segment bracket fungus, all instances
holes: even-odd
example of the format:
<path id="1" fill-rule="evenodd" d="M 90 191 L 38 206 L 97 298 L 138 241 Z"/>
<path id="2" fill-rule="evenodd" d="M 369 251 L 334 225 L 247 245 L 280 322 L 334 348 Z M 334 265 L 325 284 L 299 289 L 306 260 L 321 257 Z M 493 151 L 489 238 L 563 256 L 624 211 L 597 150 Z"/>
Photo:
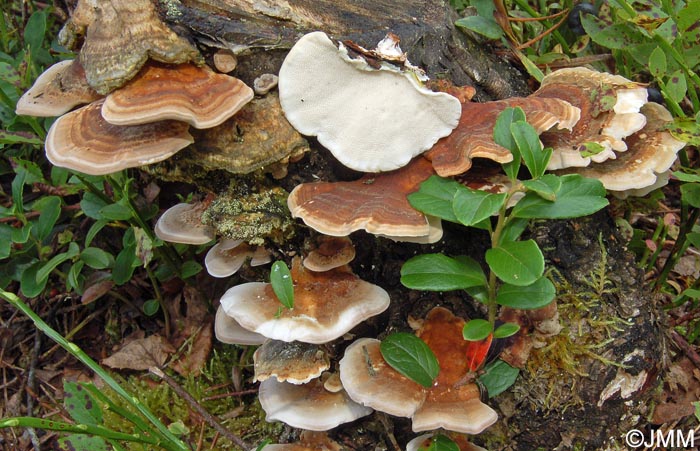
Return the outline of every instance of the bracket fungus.
<path id="1" fill-rule="evenodd" d="M 333 236 L 345 236 L 357 230 L 363 229 L 369 233 L 387 236 L 397 240 L 427 238 L 434 242 L 440 239 L 442 235 L 438 223 L 432 222 L 423 214 L 412 208 L 407 199 L 408 194 L 418 190 L 420 183 L 434 174 L 431 164 L 420 156 L 406 166 L 395 171 L 377 174 L 369 174 L 356 181 L 348 182 L 322 182 L 298 185 L 290 194 L 287 203 L 293 217 L 299 217 L 309 226 L 321 233 Z"/>
<path id="2" fill-rule="evenodd" d="M 254 362 L 255 380 L 262 381 L 273 378 L 280 382 L 286 382 L 298 385 L 307 383 L 313 379 L 320 377 L 322 373 L 330 368 L 330 361 L 327 353 L 317 345 L 299 342 L 287 342 L 275 340 L 268 340 L 254 352 Z"/>
<path id="3" fill-rule="evenodd" d="M 258 397 L 261 405 L 266 414 L 266 422 L 281 421 L 293 427 L 315 431 L 323 431 L 331 429 L 341 424 L 349 422 L 370 414 L 373 410 L 355 402 L 349 398 L 346 391 L 330 392 L 325 389 L 321 379 L 315 379 L 306 384 L 299 385 L 283 382 L 279 382 L 272 378 L 261 382 Z"/>
<path id="4" fill-rule="evenodd" d="M 382 288 L 359 279 L 347 266 L 320 273 L 305 270 L 297 257 L 292 263 L 292 276 L 294 283 L 294 308 L 284 309 L 274 293 L 269 283 L 251 282 L 238 285 L 231 288 L 224 294 L 220 301 L 226 313 L 232 317 L 245 328 L 276 340 L 289 341 L 300 341 L 317 344 L 329 342 L 341 336 L 363 321 L 384 311 L 389 305 L 389 295 Z"/>
<path id="5" fill-rule="evenodd" d="M 336 268 L 350 263 L 355 257 L 355 248 L 351 240 L 346 237 L 337 237 L 320 235 L 317 239 L 314 247 L 303 260 L 304 267 L 312 271 L 321 272 Z"/>
<path id="6" fill-rule="evenodd" d="M 166 159 L 193 142 L 193 138 L 189 133 L 187 124 L 175 121 L 162 121 L 149 124 L 130 126 L 118 126 L 110 124 L 103 119 L 100 112 L 103 101 L 100 100 L 59 117 L 50 128 L 45 142 L 46 156 L 54 165 L 64 167 L 91 175 L 102 175 L 133 167 L 150 164 Z"/>
<path id="7" fill-rule="evenodd" d="M 346 449 L 331 439 L 323 432 L 305 430 L 301 432 L 299 442 L 286 444 L 269 444 L 264 446 L 260 451 L 342 451 Z"/>
<path id="8" fill-rule="evenodd" d="M 220 342 L 228 344 L 249 345 L 260 345 L 264 343 L 266 339 L 264 336 L 248 330 L 244 328 L 231 317 L 227 315 L 221 306 L 218 306 L 215 318 L 215 336 Z"/>
<path id="9" fill-rule="evenodd" d="M 522 107 L 529 123 L 540 133 L 555 126 L 560 129 L 571 129 L 580 117 L 580 110 L 564 100 L 531 97 L 516 98 L 480 103 L 468 102 L 462 103 L 462 114 L 458 126 L 453 133 L 437 142 L 424 156 L 431 160 L 437 173 L 443 177 L 461 174 L 472 168 L 472 158 L 486 158 L 501 163 L 509 163 L 513 158 L 509 150 L 495 143 L 493 136 L 493 129 L 497 116 L 507 107 Z"/>
<path id="10" fill-rule="evenodd" d="M 422 86 L 415 71 L 405 65 L 399 67 L 381 60 L 375 67 L 369 65 L 366 59 L 356 53 L 351 54 L 344 43 L 337 45 L 323 32 L 313 32 L 302 37 L 293 47 L 285 59 L 279 73 L 280 102 L 288 120 L 302 134 L 314 136 L 345 166 L 359 171 L 370 172 L 390 171 L 402 167 L 414 157 L 428 149 L 440 138 L 446 136 L 457 126 L 461 112 L 459 101 L 451 95 L 432 91 Z"/>
<path id="11" fill-rule="evenodd" d="M 220 241 L 209 249 L 205 257 L 205 266 L 208 272 L 212 277 L 221 278 L 229 277 L 234 274 L 242 267 L 246 260 L 250 259 L 250 266 L 259 266 L 270 262 L 271 258 L 268 251 L 264 248 L 259 246 L 255 247 L 246 244 L 241 240 L 233 240 L 225 239 Z"/>
<path id="12" fill-rule="evenodd" d="M 166 210 L 160 217 L 156 223 L 154 230 L 157 237 L 164 241 L 176 243 L 189 244 L 196 245 L 205 244 L 211 241 L 215 238 L 215 233 L 213 228 L 202 223 L 201 218 L 203 212 L 207 205 L 203 202 L 189 203 L 180 203 L 173 206 Z"/>
<path id="13" fill-rule="evenodd" d="M 128 84 L 114 91 L 107 96 L 102 108 L 102 115 L 106 121 L 116 125 L 134 125 L 169 119 L 186 122 L 199 129 L 207 129 L 220 124 L 237 112 L 254 97 L 253 90 L 236 78 L 226 75 L 216 73 L 206 66 L 199 67 L 192 64 L 169 65 L 153 62 L 145 65 Z"/>
<path id="14" fill-rule="evenodd" d="M 71 110 L 76 106 L 90 103 L 103 97 L 93 90 L 87 83 L 84 70 L 77 60 L 64 60 L 49 67 L 37 78 L 31 88 L 21 96 L 16 105 L 16 114 L 23 115 L 45 117 L 59 116 Z"/>
<path id="15" fill-rule="evenodd" d="M 387 364 L 379 350 L 380 340 L 365 338 L 358 340 L 349 346 L 340 362 L 340 375 L 343 386 L 353 400 L 378 410 L 394 415 L 412 418 L 412 428 L 414 432 L 443 428 L 448 430 L 471 434 L 480 433 L 498 419 L 496 412 L 480 400 L 480 392 L 476 383 L 468 381 L 467 341 L 462 338 L 462 331 L 465 321 L 455 316 L 448 310 L 441 307 L 436 307 L 430 311 L 417 334 L 434 351 L 439 363 L 440 371 L 432 386 L 426 388 L 402 375 Z"/>
<path id="16" fill-rule="evenodd" d="M 202 64 L 203 60 L 197 49 L 186 39 L 180 36 L 170 29 L 159 19 L 155 3 L 149 0 L 79 0 L 74 13 L 61 31 L 59 37 L 62 43 L 70 47 L 76 42 L 76 35 L 85 33 L 85 41 L 80 50 L 79 59 L 85 70 L 88 83 L 99 93 L 105 95 L 135 76 L 149 57 L 160 62 L 178 64 L 190 61 Z"/>

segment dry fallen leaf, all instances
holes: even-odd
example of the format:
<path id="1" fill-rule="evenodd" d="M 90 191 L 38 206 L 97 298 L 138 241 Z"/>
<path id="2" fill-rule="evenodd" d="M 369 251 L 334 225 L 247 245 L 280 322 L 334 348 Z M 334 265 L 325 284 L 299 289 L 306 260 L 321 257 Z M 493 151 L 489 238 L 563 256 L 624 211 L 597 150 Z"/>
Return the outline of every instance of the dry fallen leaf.
<path id="1" fill-rule="evenodd" d="M 120 369 L 145 370 L 152 366 L 162 367 L 166 361 L 169 355 L 175 352 L 175 348 L 161 336 L 157 335 L 152 335 L 148 337 L 133 340 L 109 357 L 102 360 L 101 363 L 110 367 Z"/>
<path id="2" fill-rule="evenodd" d="M 172 363 L 172 368 L 180 374 L 186 376 L 191 374 L 198 375 L 206 364 L 208 356 L 212 348 L 212 339 L 213 319 L 208 310 L 208 305 L 199 291 L 193 287 L 185 286 L 182 291 L 182 296 L 185 306 L 184 316 L 179 308 L 180 300 L 179 294 L 169 305 L 169 311 L 174 328 L 174 335 L 170 341 L 179 348 L 185 343 L 184 351 L 180 357 Z"/>

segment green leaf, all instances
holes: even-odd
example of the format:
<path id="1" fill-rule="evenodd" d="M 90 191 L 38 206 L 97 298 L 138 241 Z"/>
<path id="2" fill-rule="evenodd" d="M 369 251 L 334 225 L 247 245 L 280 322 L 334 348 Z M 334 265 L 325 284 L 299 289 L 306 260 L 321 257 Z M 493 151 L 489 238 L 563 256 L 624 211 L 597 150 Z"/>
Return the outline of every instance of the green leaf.
<path id="1" fill-rule="evenodd" d="M 665 75 L 667 68 L 667 62 L 665 52 L 661 48 L 657 46 L 652 52 L 649 58 L 649 71 L 653 78 L 661 79 Z"/>
<path id="2" fill-rule="evenodd" d="M 480 341 L 485 339 L 492 333 L 493 329 L 492 324 L 488 321 L 484 319 L 474 319 L 465 323 L 463 330 L 463 338 L 468 341 Z"/>
<path id="3" fill-rule="evenodd" d="M 100 219 L 95 222 L 90 228 L 86 234 L 85 241 L 85 247 L 90 246 L 90 245 L 95 237 L 109 222 L 108 220 L 104 219 Z"/>
<path id="4" fill-rule="evenodd" d="M 513 323 L 504 323 L 497 328 L 494 332 L 494 338 L 500 339 L 509 337 L 516 334 L 520 329 L 520 325 Z"/>
<path id="5" fill-rule="evenodd" d="M 432 351 L 424 341 L 414 335 L 407 333 L 396 333 L 388 336 L 380 343 L 380 351 L 383 357 L 390 366 L 403 375 L 425 387 L 430 387 L 437 376 L 439 371 L 439 365 L 437 359 Z"/>
<path id="6" fill-rule="evenodd" d="M 473 298 L 479 302 L 486 304 L 488 304 L 488 288 L 484 285 L 479 285 L 481 286 L 471 287 L 464 290 Z"/>
<path id="7" fill-rule="evenodd" d="M 24 41 L 29 48 L 33 51 L 36 51 L 42 48 L 46 30 L 46 23 L 47 19 L 46 12 L 42 11 L 37 11 L 31 15 L 24 30 Z"/>
<path id="8" fill-rule="evenodd" d="M 453 208 L 453 200 L 457 191 L 463 186 L 454 180 L 433 175 L 421 184 L 418 191 L 410 194 L 407 197 L 411 206 L 424 213 L 433 216 L 446 220 L 454 222 L 459 222 L 454 213 Z"/>
<path id="9" fill-rule="evenodd" d="M 559 177 L 553 174 L 546 174 L 535 180 L 528 180 L 522 181 L 523 185 L 527 188 L 528 191 L 532 191 L 545 200 L 552 202 L 556 200 L 556 194 L 561 187 L 561 181 Z"/>
<path id="10" fill-rule="evenodd" d="M 33 223 L 29 223 L 24 226 L 20 228 L 13 228 L 11 234 L 11 238 L 13 243 L 22 244 L 27 243 L 31 234 L 32 228 L 33 230 L 34 224 Z"/>
<path id="11" fill-rule="evenodd" d="M 583 28 L 595 43 L 604 47 L 611 49 L 623 50 L 627 47 L 646 42 L 645 36 L 638 28 L 631 24 L 625 23 L 618 23 L 608 26 L 600 19 L 590 14 L 581 15 Z"/>
<path id="12" fill-rule="evenodd" d="M 23 295 L 29 298 L 37 297 L 44 289 L 49 278 L 37 279 L 37 274 L 44 262 L 38 261 L 29 266 L 21 273 L 20 288 Z"/>
<path id="13" fill-rule="evenodd" d="M 155 299 L 151 299 L 146 301 L 145 301 L 142 306 L 143 311 L 146 316 L 151 317 L 153 316 L 159 311 L 160 307 L 160 303 Z"/>
<path id="14" fill-rule="evenodd" d="M 494 130 L 493 135 L 495 143 L 511 151 L 513 155 L 513 161 L 509 163 L 504 164 L 503 167 L 510 180 L 516 180 L 520 166 L 521 161 L 521 157 L 511 131 L 511 124 L 518 121 L 525 121 L 525 114 L 521 107 L 510 107 L 503 110 L 497 117 L 496 123 L 494 125 Z"/>
<path id="15" fill-rule="evenodd" d="M 14 145 L 17 144 L 29 144 L 38 146 L 43 144 L 44 141 L 32 133 L 19 131 L 14 131 L 0 130 L 0 144 Z"/>
<path id="16" fill-rule="evenodd" d="M 283 305 L 289 309 L 292 309 L 294 305 L 294 284 L 292 276 L 288 267 L 283 261 L 277 261 L 273 263 L 270 274 L 270 281 L 273 290 L 278 299 Z"/>
<path id="17" fill-rule="evenodd" d="M 493 194 L 465 187 L 461 187 L 455 194 L 452 207 L 459 222 L 466 226 L 472 226 L 498 213 L 498 212 L 505 202 L 506 194 Z"/>
<path id="18" fill-rule="evenodd" d="M 34 204 L 33 208 L 40 211 L 40 216 L 36 226 L 33 231 L 38 241 L 43 242 L 52 232 L 61 212 L 61 198 L 57 196 L 47 196 Z"/>
<path id="19" fill-rule="evenodd" d="M 484 372 L 478 379 L 485 388 L 487 389 L 489 398 L 495 397 L 513 385 L 519 373 L 519 369 L 512 367 L 502 360 L 499 359 L 485 366 Z"/>
<path id="20" fill-rule="evenodd" d="M 503 30 L 495 21 L 495 20 L 480 16 L 470 16 L 464 18 L 458 19 L 455 23 L 456 26 L 466 29 L 484 36 L 492 40 L 500 39 L 503 35 Z"/>
<path id="21" fill-rule="evenodd" d="M 99 217 L 110 220 L 127 220 L 131 219 L 133 214 L 131 209 L 125 205 L 119 203 L 115 203 L 102 207 L 99 211 Z"/>
<path id="22" fill-rule="evenodd" d="M 48 279 L 51 272 L 62 263 L 78 255 L 79 251 L 78 243 L 71 242 L 67 251 L 63 253 L 58 254 L 53 257 L 44 265 L 38 270 L 36 274 L 36 278 L 37 282 Z"/>
<path id="23" fill-rule="evenodd" d="M 678 70 L 670 75 L 668 82 L 666 83 L 666 87 L 665 92 L 671 99 L 677 103 L 681 103 L 685 96 L 687 92 L 687 84 L 685 76 L 682 70 Z"/>
<path id="24" fill-rule="evenodd" d="M 552 148 L 543 149 L 539 139 L 539 136 L 533 126 L 523 121 L 516 121 L 510 126 L 513 139 L 517 146 L 523 160 L 531 175 L 535 179 L 541 177 L 544 173 L 551 157 Z"/>
<path id="25" fill-rule="evenodd" d="M 556 290 L 551 281 L 545 277 L 541 277 L 532 284 L 525 286 L 519 286 L 508 284 L 503 284 L 498 290 L 496 302 L 501 305 L 513 308 L 522 309 L 537 309 L 548 305 L 554 298 L 556 294 Z"/>
<path id="26" fill-rule="evenodd" d="M 442 254 L 422 254 L 409 259 L 401 268 L 401 283 L 408 288 L 419 290 L 438 291 L 446 291 L 469 288 L 486 284 L 486 278 L 479 264 L 474 260 L 465 256 L 460 256 L 459 259 L 449 257 Z"/>
<path id="27" fill-rule="evenodd" d="M 544 258 L 541 251 L 534 240 L 525 240 L 527 241 L 504 242 L 497 247 L 487 250 L 485 257 L 488 264 L 492 271 L 497 275 L 499 279 L 509 284 L 520 286 L 526 286 L 531 284 L 542 276 L 544 269 Z"/>
<path id="28" fill-rule="evenodd" d="M 517 203 L 512 212 L 512 216 L 523 218 L 563 219 L 589 215 L 608 205 L 608 201 L 605 197 L 606 192 L 601 182 L 594 179 L 585 178 L 577 174 L 569 174 L 560 177 L 561 187 L 556 193 L 556 200 L 552 202 L 544 199 L 535 193 L 528 193 Z"/>
<path id="29" fill-rule="evenodd" d="M 81 210 L 85 213 L 85 215 L 91 218 L 99 220 L 106 219 L 101 214 L 100 210 L 108 205 L 102 198 L 90 192 L 86 192 L 83 197 L 80 203 Z"/>
<path id="30" fill-rule="evenodd" d="M 180 270 L 180 274 L 181 278 L 186 279 L 194 276 L 199 273 L 203 270 L 203 266 L 197 262 L 193 260 L 188 260 L 183 263 Z M 137 261 L 141 261 L 140 260 L 137 256 Z"/>
<path id="31" fill-rule="evenodd" d="M 111 254 L 101 249 L 94 247 L 87 247 L 81 252 L 80 259 L 93 269 L 100 269 L 111 268 L 114 264 L 115 259 Z"/>
<path id="32" fill-rule="evenodd" d="M 673 122 L 666 125 L 666 129 L 670 132 L 673 137 L 694 146 L 700 146 L 700 123 L 691 118 L 675 118 Z"/>
<path id="33" fill-rule="evenodd" d="M 135 245 L 131 245 L 123 248 L 116 257 L 112 274 L 112 278 L 117 285 L 121 285 L 130 280 L 136 267 L 140 266 L 140 262 L 136 256 L 135 251 Z"/>
<path id="34" fill-rule="evenodd" d="M 64 407 L 74 421 L 84 424 L 97 425 L 103 423 L 103 417 L 100 405 L 82 385 L 78 383 L 65 380 L 63 386 L 65 395 L 64 398 Z"/>
<path id="35" fill-rule="evenodd" d="M 593 156 L 598 154 L 604 151 L 605 147 L 600 144 L 596 142 L 585 142 L 579 146 L 580 153 L 581 157 L 585 158 Z"/>
<path id="36" fill-rule="evenodd" d="M 426 446 L 422 446 L 418 448 L 418 451 L 461 451 L 458 445 L 448 437 L 441 434 L 439 434 L 434 436 L 430 439 L 430 443 Z"/>
<path id="37" fill-rule="evenodd" d="M 107 445 L 106 441 L 102 437 L 96 436 L 92 436 L 81 434 L 72 434 L 58 439 L 58 451 L 111 451 L 113 448 Z"/>
<path id="38" fill-rule="evenodd" d="M 700 207 L 700 183 L 685 183 L 680 186 L 681 197 L 682 201 L 696 208 Z"/>
<path id="39" fill-rule="evenodd" d="M 80 294 L 82 294 L 82 290 L 84 277 L 81 276 L 81 272 L 84 266 L 84 261 L 76 261 L 71 267 L 67 274 L 66 285 L 68 290 L 74 290 Z"/>

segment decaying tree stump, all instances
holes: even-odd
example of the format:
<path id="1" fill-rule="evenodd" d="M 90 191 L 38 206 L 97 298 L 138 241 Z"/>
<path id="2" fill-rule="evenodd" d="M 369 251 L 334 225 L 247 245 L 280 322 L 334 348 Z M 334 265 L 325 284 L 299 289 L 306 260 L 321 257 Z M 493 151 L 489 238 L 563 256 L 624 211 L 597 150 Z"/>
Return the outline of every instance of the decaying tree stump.
<path id="1" fill-rule="evenodd" d="M 665 341 L 656 325 L 660 315 L 649 291 L 644 289 L 642 276 L 606 212 L 591 218 L 540 223 L 529 231 L 545 251 L 558 289 L 558 304 L 563 331 L 538 343 L 541 348 L 534 350 L 515 386 L 490 402 L 500 410 L 500 421 L 475 440 L 491 450 L 574 449 L 604 449 L 614 443 L 623 444 L 624 433 L 647 417 L 649 389 L 655 386 L 666 350 Z M 478 90 L 477 100 L 508 97 L 527 93 L 524 75 L 482 43 L 476 43 L 454 27 L 455 13 L 441 1 L 414 2 L 403 0 L 358 0 L 350 2 L 323 0 L 276 1 L 272 0 L 159 0 L 162 17 L 180 33 L 188 34 L 204 48 L 228 48 L 239 55 L 239 65 L 234 74 L 248 83 L 261 73 L 277 73 L 285 54 L 298 37 L 309 31 L 323 30 L 336 39 L 350 39 L 370 49 L 390 31 L 398 35 L 411 63 L 423 67 L 431 78 L 445 77 L 458 85 L 474 85 Z M 414 293 L 399 284 L 400 264 L 417 253 L 442 251 L 454 255 L 467 253 L 482 260 L 485 236 L 465 233 L 464 229 L 448 225 L 442 242 L 429 246 L 398 244 L 360 232 L 352 235 L 360 252 L 352 267 L 359 276 L 388 290 L 393 302 L 389 311 L 358 332 L 371 335 L 371 325 L 380 330 L 406 330 L 407 315 L 420 316 L 435 304 L 447 305 L 459 313 L 480 314 L 465 293 Z M 289 176 L 279 182 L 287 191 L 300 182 L 312 180 L 312 174 L 334 179 L 354 177 L 331 161 L 331 157 L 312 143 L 317 150 L 289 167 Z M 378 428 L 375 416 L 339 428 L 334 433 L 353 449 L 390 449 L 384 426 Z M 410 423 L 403 419 L 392 419 L 393 431 L 402 445 L 416 434 L 410 433 Z M 309 232 L 299 225 L 295 241 L 286 245 L 292 252 Z"/>

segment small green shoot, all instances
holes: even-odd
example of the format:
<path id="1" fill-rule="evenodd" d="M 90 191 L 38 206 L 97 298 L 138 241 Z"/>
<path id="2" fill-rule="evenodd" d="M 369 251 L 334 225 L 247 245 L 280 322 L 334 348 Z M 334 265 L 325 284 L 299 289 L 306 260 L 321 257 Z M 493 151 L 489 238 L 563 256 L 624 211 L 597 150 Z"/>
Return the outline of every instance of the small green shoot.
<path id="1" fill-rule="evenodd" d="M 429 444 L 420 446 L 418 451 L 459 451 L 460 449 L 458 445 L 452 440 L 448 437 L 439 433 L 431 438 Z"/>
<path id="2" fill-rule="evenodd" d="M 383 340 L 380 345 L 380 351 L 384 359 L 390 366 L 403 375 L 425 387 L 431 387 L 434 380 L 437 376 L 439 371 L 439 365 L 437 359 L 432 351 L 424 341 L 414 335 L 407 333 L 396 333 L 390 335 Z"/>
<path id="3" fill-rule="evenodd" d="M 270 281 L 273 290 L 279 301 L 288 309 L 292 309 L 294 306 L 294 283 L 289 269 L 283 261 L 277 261 L 273 263 L 270 274 Z"/>

